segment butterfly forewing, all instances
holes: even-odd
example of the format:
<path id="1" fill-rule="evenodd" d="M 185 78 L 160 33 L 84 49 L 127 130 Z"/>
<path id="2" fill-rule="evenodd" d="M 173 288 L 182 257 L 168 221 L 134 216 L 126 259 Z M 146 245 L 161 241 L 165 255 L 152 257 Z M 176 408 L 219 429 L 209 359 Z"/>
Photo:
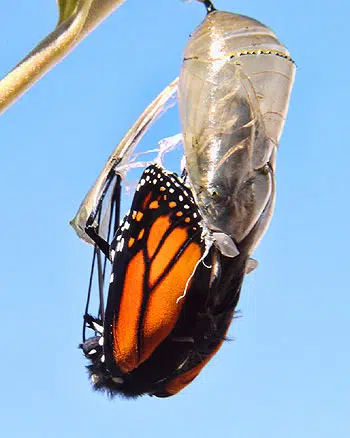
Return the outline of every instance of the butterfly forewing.
<path id="1" fill-rule="evenodd" d="M 175 174 L 169 173 L 157 165 L 152 165 L 145 170 L 137 187 L 130 211 L 124 219 L 111 244 L 110 256 L 112 268 L 105 319 L 105 348 L 107 360 L 107 366 L 111 372 L 118 370 L 124 373 L 131 372 L 149 357 L 160 343 L 169 335 L 176 323 L 186 298 L 186 291 L 192 275 L 203 255 L 205 248 L 198 210 L 189 191 L 180 181 Z"/>

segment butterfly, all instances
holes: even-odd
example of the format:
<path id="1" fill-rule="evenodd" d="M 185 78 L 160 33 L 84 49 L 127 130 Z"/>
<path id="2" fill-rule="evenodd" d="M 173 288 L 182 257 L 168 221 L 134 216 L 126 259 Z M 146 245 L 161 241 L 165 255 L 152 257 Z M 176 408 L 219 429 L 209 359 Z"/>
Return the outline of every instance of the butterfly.
<path id="1" fill-rule="evenodd" d="M 87 340 L 84 335 L 81 347 L 90 364 L 88 369 L 95 390 L 105 391 L 111 396 L 118 394 L 131 398 L 146 394 L 162 397 L 174 395 L 191 382 L 214 355 L 223 343 L 237 304 L 244 275 L 245 257 L 237 256 L 233 265 L 233 259 L 223 256 L 217 248 L 211 244 L 191 192 L 176 174 L 165 171 L 161 166 L 154 164 L 146 168 L 137 186 L 130 210 L 118 228 L 110 244 L 97 234 L 95 224 L 87 224 L 86 231 L 110 262 L 112 266 L 106 308 L 101 317 L 96 318 L 85 312 L 85 326 L 93 330 L 96 334 Z"/>

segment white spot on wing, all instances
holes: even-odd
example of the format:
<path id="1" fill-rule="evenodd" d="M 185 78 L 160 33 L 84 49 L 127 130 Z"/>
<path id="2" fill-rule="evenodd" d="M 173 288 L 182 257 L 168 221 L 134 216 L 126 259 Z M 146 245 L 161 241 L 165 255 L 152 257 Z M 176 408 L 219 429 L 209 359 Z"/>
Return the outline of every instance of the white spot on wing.
<path id="1" fill-rule="evenodd" d="M 115 250 L 111 250 L 110 254 L 111 262 L 113 263 L 114 262 L 115 254 Z"/>
<path id="2" fill-rule="evenodd" d="M 120 241 L 121 242 L 118 242 L 116 249 L 117 252 L 121 252 L 122 251 L 124 246 L 125 240 L 123 237 Z"/>

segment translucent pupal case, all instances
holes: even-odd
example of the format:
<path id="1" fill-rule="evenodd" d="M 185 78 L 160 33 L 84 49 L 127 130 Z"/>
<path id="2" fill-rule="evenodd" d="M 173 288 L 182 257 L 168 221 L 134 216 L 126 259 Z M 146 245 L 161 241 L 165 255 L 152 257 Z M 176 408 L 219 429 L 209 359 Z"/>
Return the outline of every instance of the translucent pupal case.
<path id="1" fill-rule="evenodd" d="M 178 96 L 186 160 L 186 167 L 199 208 L 209 228 L 228 234 L 239 244 L 259 221 L 261 233 L 257 237 L 256 246 L 268 225 L 273 211 L 275 193 L 274 182 L 275 156 L 286 117 L 295 71 L 295 66 L 288 51 L 269 28 L 252 18 L 227 12 L 212 11 L 193 33 L 186 46 L 180 75 Z"/>

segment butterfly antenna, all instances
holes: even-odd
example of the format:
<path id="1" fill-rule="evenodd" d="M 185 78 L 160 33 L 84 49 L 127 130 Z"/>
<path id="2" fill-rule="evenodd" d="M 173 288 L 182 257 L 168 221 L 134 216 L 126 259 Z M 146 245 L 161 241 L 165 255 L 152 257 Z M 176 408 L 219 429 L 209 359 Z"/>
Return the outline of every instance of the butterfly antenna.
<path id="1" fill-rule="evenodd" d="M 97 251 L 97 264 L 98 278 L 99 298 L 99 316 L 103 323 L 104 321 L 104 316 L 105 318 L 104 309 L 104 275 L 101 256 L 101 252 L 98 248 Z"/>
<path id="2" fill-rule="evenodd" d="M 119 226 L 120 218 L 120 211 L 121 189 L 121 179 L 120 175 L 117 175 L 116 183 L 115 183 L 111 197 L 111 213 L 109 219 L 108 229 L 107 236 L 107 242 L 110 242 L 113 238 Z M 98 276 L 99 292 L 99 316 L 104 324 L 105 317 L 104 290 L 106 271 L 107 257 L 105 256 L 102 264 L 101 252 L 98 248 L 97 253 Z M 102 207 L 100 211 L 99 224 L 101 221 L 101 215 Z"/>
<path id="3" fill-rule="evenodd" d="M 119 226 L 120 222 L 120 213 L 121 191 L 121 178 L 118 174 L 115 185 L 114 185 L 110 201 L 111 205 L 107 235 L 107 242 L 111 243 L 111 241 L 114 237 Z M 107 261 L 107 257 L 104 258 L 103 273 L 103 278 L 105 278 L 106 272 Z"/>
<path id="4" fill-rule="evenodd" d="M 83 332 L 82 334 L 83 344 L 86 340 L 86 328 L 87 324 L 86 321 L 86 316 L 88 313 L 90 302 L 92 288 L 93 276 L 95 268 L 96 255 L 97 251 L 96 246 L 94 249 L 93 257 L 90 274 L 87 297 L 85 309 L 83 327 Z"/>

